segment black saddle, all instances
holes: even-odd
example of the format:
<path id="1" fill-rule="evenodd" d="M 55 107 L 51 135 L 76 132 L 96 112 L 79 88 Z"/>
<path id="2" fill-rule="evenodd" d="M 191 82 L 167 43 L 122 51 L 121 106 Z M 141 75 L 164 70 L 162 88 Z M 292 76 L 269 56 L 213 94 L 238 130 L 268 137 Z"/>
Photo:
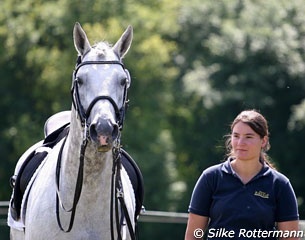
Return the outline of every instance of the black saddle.
<path id="1" fill-rule="evenodd" d="M 27 186 L 29 183 L 33 175 L 42 162 L 46 157 L 48 153 L 47 151 L 42 151 L 36 152 L 35 150 L 30 153 L 21 166 L 17 176 L 12 176 L 10 180 L 11 185 L 14 190 L 12 199 L 10 204 L 11 214 L 14 220 L 18 220 L 20 218 L 21 210 L 22 199 Z M 142 173 L 136 163 L 128 153 L 123 149 L 121 149 L 121 160 L 122 164 L 126 171 L 131 181 L 135 195 L 136 203 L 135 220 L 139 215 L 142 207 L 144 196 L 144 186 Z M 53 116 L 46 122 L 44 130 L 46 136 L 43 142 L 42 146 L 47 147 L 52 149 L 59 141 L 66 137 L 69 131 L 70 119 L 65 118 L 68 116 L 68 112 L 63 112 Z M 54 124 L 54 116 L 62 125 L 57 130 Z M 63 118 L 57 118 L 58 116 Z M 58 121 L 57 124 L 58 127 Z"/>

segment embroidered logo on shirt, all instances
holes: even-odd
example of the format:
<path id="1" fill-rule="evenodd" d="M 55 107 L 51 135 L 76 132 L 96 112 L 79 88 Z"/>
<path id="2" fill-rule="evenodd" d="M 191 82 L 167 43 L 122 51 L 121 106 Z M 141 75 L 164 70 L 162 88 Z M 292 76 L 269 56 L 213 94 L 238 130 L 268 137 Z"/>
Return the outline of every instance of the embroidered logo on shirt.
<path id="1" fill-rule="evenodd" d="M 261 197 L 262 198 L 268 199 L 269 198 L 269 194 L 262 191 L 255 191 L 254 195 L 257 196 Z"/>

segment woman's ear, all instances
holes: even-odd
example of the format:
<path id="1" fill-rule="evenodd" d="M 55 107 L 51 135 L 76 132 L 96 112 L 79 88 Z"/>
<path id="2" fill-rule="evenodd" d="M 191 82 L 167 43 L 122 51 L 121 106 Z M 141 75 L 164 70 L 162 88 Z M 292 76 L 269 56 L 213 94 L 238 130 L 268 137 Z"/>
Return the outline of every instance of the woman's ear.
<path id="1" fill-rule="evenodd" d="M 264 136 L 262 139 L 262 149 L 264 149 L 265 150 L 268 144 L 269 138 L 268 136 Z"/>

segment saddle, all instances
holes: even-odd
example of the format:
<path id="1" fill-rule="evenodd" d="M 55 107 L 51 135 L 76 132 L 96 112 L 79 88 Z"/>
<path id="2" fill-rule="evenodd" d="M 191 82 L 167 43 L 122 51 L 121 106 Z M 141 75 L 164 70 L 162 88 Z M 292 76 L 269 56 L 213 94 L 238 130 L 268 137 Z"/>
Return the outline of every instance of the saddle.
<path id="1" fill-rule="evenodd" d="M 19 170 L 17 175 L 12 176 L 10 180 L 11 186 L 13 189 L 13 195 L 10 204 L 10 212 L 12 217 L 15 221 L 19 220 L 21 213 L 22 198 L 29 183 L 34 174 L 48 154 L 48 151 L 44 151 L 44 149 L 51 149 L 61 140 L 66 137 L 69 131 L 71 111 L 64 111 L 51 116 L 46 122 L 44 128 L 45 139 L 43 141 L 41 146 L 34 150 L 26 157 Z M 135 219 L 136 221 L 141 211 L 144 197 L 144 185 L 142 173 L 133 158 L 123 149 L 121 149 L 121 162 L 127 173 L 132 184 L 135 195 L 136 204 Z"/>

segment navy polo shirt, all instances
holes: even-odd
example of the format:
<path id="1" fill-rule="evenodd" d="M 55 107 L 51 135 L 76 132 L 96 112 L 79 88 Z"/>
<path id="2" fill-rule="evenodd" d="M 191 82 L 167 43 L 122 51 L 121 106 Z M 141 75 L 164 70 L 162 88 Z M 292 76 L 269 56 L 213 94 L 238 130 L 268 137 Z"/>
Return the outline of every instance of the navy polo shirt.
<path id="1" fill-rule="evenodd" d="M 294 191 L 287 177 L 265 164 L 259 173 L 245 185 L 231 167 L 230 161 L 233 159 L 229 159 L 225 162 L 211 167 L 203 171 L 195 186 L 192 196 L 189 208 L 189 212 L 210 218 L 208 229 L 208 239 L 247 239 L 258 238 L 251 236 L 251 231 L 258 230 L 275 231 L 275 222 L 298 220 L 299 217 L 297 203 Z M 223 231 L 231 231 L 235 234 L 229 236 L 231 237 L 226 238 L 226 234 L 222 235 Z M 250 234 L 245 237 L 245 231 Z M 277 239 L 273 237 L 263 239 Z"/>

